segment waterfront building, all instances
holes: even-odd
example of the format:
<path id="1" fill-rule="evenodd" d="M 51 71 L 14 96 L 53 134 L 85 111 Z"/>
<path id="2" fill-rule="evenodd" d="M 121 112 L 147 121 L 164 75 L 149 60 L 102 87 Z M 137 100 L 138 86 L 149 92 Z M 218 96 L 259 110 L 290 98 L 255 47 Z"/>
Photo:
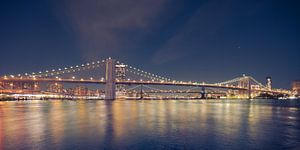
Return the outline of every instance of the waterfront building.
<path id="1" fill-rule="evenodd" d="M 74 89 L 74 95 L 77 96 L 84 96 L 88 95 L 88 88 L 84 86 L 76 86 Z"/>
<path id="2" fill-rule="evenodd" d="M 24 82 L 16 82 L 6 81 L 2 81 L 4 82 L 0 82 L 0 89 L 11 90 L 32 90 L 30 91 L 36 90 L 40 90 L 40 87 L 38 82 L 30 82 L 32 81 Z"/>
<path id="3" fill-rule="evenodd" d="M 0 89 L 4 89 L 3 82 L 0 81 Z"/>
<path id="4" fill-rule="evenodd" d="M 63 85 L 64 84 L 58 83 L 52 83 L 48 85 L 48 89 L 47 90 L 48 92 L 59 93 L 63 93 L 64 90 Z"/>
<path id="5" fill-rule="evenodd" d="M 121 80 L 126 80 L 126 68 L 127 66 L 123 64 L 118 64 L 120 65 L 116 65 L 116 80 L 123 81 Z M 126 85 L 121 84 L 117 84 L 116 87 L 117 96 L 118 95 L 125 95 L 126 91 Z"/>
<path id="6" fill-rule="evenodd" d="M 96 95 L 96 91 L 91 89 L 88 89 L 87 91 L 87 95 L 90 96 L 95 96 Z"/>
<path id="7" fill-rule="evenodd" d="M 297 95 L 300 95 L 300 80 L 296 80 L 298 81 L 293 81 L 292 84 L 292 89 L 295 93 L 296 92 Z"/>
<path id="8" fill-rule="evenodd" d="M 266 86 L 268 90 L 271 90 L 272 88 L 272 81 L 271 77 L 266 77 Z"/>
<path id="9" fill-rule="evenodd" d="M 65 89 L 65 93 L 70 96 L 73 95 L 74 95 L 74 89 L 72 88 L 67 88 L 69 89 Z"/>
<path id="10" fill-rule="evenodd" d="M 102 94 L 100 93 L 104 93 L 104 91 L 102 91 L 99 89 L 98 88 L 95 92 L 95 96 L 99 96 L 98 97 Z"/>

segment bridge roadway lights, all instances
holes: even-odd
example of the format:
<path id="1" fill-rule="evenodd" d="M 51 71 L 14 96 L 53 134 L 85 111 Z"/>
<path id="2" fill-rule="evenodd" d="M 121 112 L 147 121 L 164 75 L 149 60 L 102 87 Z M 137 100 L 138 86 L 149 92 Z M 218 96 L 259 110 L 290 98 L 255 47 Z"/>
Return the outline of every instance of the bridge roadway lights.
<path id="1" fill-rule="evenodd" d="M 105 92 L 105 100 L 114 100 L 116 97 L 115 76 L 115 60 L 110 58 L 106 60 L 106 75 Z"/>

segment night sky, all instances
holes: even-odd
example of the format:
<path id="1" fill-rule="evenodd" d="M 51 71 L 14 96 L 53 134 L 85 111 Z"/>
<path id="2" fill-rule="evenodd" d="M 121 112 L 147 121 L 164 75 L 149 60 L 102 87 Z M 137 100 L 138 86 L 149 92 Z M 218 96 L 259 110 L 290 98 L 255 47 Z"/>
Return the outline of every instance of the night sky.
<path id="1" fill-rule="evenodd" d="M 266 76 L 271 76 L 273 80 L 273 86 L 279 88 L 289 88 L 292 80 L 300 79 L 300 0 L 222 0 L 218 1 L 184 0 L 109 0 L 105 1 L 97 0 L 3 0 L 0 3 L 0 75 L 30 72 L 79 64 L 90 61 L 101 60 L 110 56 L 114 58 L 148 71 L 175 79 L 182 80 L 204 81 L 212 83 L 230 79 L 245 74 L 252 76 L 264 84 Z"/>

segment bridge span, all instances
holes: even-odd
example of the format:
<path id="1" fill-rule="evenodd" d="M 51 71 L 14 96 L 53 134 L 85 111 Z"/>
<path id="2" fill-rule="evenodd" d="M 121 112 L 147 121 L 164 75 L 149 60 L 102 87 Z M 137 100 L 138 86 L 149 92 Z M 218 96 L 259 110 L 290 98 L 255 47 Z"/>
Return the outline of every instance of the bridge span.
<path id="1" fill-rule="evenodd" d="M 105 60 L 94 62 L 89 63 L 72 67 L 61 69 L 36 73 L 21 75 L 12 75 L 8 76 L 0 77 L 0 82 L 31 82 L 64 83 L 72 83 L 95 84 L 105 84 L 105 99 L 115 99 L 116 91 L 116 85 L 153 85 L 157 86 L 161 85 L 170 86 L 182 86 L 189 87 L 210 88 L 236 90 L 248 92 L 249 98 L 251 98 L 251 92 L 255 91 L 258 92 L 264 92 L 278 94 L 291 94 L 291 91 L 288 90 L 268 88 L 260 83 L 250 76 L 244 76 L 235 78 L 231 80 L 218 83 L 211 84 L 202 82 L 190 82 L 173 80 L 152 74 L 148 72 L 126 65 L 124 65 L 118 61 L 109 58 Z M 73 72 L 82 70 L 83 66 L 84 68 L 88 67 L 88 69 L 98 67 L 101 63 L 105 63 L 105 72 L 106 77 L 100 80 L 94 79 L 93 78 L 87 79 L 76 79 L 75 77 L 71 78 L 62 78 L 57 76 L 53 77 L 55 75 Z M 121 64 L 126 67 L 126 71 L 145 77 L 149 77 L 151 80 L 142 80 L 118 79 L 116 76 L 116 66 Z"/>

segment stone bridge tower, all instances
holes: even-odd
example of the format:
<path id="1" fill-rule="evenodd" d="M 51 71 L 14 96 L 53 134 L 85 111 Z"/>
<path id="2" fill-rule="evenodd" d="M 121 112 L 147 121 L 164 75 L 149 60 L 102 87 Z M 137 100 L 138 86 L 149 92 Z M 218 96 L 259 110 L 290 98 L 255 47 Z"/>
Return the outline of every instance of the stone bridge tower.
<path id="1" fill-rule="evenodd" d="M 105 87 L 105 99 L 108 100 L 114 100 L 116 97 L 116 89 L 115 85 L 116 87 L 115 78 L 116 80 L 115 73 L 115 60 L 110 58 L 106 60 L 106 75 L 105 82 L 106 80 Z"/>

